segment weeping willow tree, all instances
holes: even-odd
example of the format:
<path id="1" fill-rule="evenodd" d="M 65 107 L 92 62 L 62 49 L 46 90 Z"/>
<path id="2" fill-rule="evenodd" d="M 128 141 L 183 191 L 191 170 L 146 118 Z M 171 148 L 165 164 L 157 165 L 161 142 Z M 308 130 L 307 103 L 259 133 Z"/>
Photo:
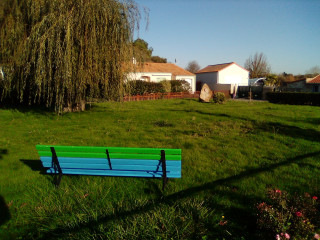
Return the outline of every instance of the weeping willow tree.
<path id="1" fill-rule="evenodd" d="M 132 41 L 133 31 L 139 26 L 140 14 L 139 9 L 134 1 L 102 0 L 1 0 L 0 7 L 0 101 L 7 101 L 31 104 L 44 104 L 48 107 L 54 107 L 56 111 L 60 112 L 66 108 L 70 110 L 83 106 L 83 102 L 92 98 L 101 97 L 113 100 L 121 100 L 124 89 L 123 81 L 125 72 L 123 68 L 123 63 L 132 60 Z"/>

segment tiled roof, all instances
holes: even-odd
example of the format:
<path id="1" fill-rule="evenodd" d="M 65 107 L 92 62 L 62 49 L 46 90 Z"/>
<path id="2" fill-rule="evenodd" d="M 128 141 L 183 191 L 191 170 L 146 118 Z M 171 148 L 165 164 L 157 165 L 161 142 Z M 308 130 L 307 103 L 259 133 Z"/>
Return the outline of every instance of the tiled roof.
<path id="1" fill-rule="evenodd" d="M 171 73 L 176 76 L 178 75 L 189 76 L 194 76 L 196 75 L 172 63 L 151 63 L 147 62 L 149 63 L 145 63 L 141 66 L 136 69 L 136 72 L 140 72 L 165 73 Z"/>
<path id="2" fill-rule="evenodd" d="M 235 64 L 242 68 L 242 67 L 235 63 L 235 62 L 232 62 L 228 63 L 213 65 L 209 65 L 206 67 L 202 69 L 197 72 L 196 73 L 196 74 L 201 73 L 217 72 L 220 71 L 233 64 Z M 249 71 L 247 70 L 243 68 L 244 70 Z"/>
<path id="3" fill-rule="evenodd" d="M 316 83 L 320 83 L 320 75 L 317 76 L 307 83 L 312 83 L 310 84 Z"/>
<path id="4" fill-rule="evenodd" d="M 306 81 L 305 77 L 304 79 L 294 80 L 293 81 L 287 80 L 289 81 L 284 80 L 283 82 L 288 83 L 286 84 L 296 83 L 302 81 Z"/>

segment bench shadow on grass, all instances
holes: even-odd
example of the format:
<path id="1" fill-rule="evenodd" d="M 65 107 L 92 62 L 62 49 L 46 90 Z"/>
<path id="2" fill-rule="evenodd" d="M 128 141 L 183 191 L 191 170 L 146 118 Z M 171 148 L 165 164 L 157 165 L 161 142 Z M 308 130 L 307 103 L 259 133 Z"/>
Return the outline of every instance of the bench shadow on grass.
<path id="1" fill-rule="evenodd" d="M 52 182 L 53 185 L 55 185 L 55 181 L 57 176 L 52 174 L 47 174 L 47 172 L 46 172 L 48 168 L 44 168 L 42 165 L 41 160 L 37 159 L 20 159 L 20 161 L 29 167 L 32 171 L 36 171 L 40 173 L 38 174 L 44 175 L 48 181 Z"/>
<path id="2" fill-rule="evenodd" d="M 81 223 L 74 227 L 59 227 L 51 231 L 45 232 L 42 239 L 53 239 L 62 234 L 75 233 L 84 229 L 97 229 L 100 224 L 105 224 L 111 221 L 123 219 L 137 215 L 147 213 L 158 208 L 162 205 L 173 206 L 180 200 L 195 196 L 201 193 L 209 193 L 208 205 L 212 211 L 221 211 L 225 213 L 225 216 L 229 218 L 231 222 L 235 223 L 233 228 L 233 232 L 239 232 L 242 234 L 247 235 L 247 238 L 252 239 L 257 236 L 255 222 L 255 217 L 248 207 L 244 207 L 262 200 L 255 198 L 249 198 L 246 196 L 238 193 L 236 189 L 229 191 L 222 191 L 218 189 L 218 187 L 225 186 L 230 186 L 233 182 L 252 177 L 262 173 L 269 172 L 281 167 L 295 163 L 299 164 L 304 159 L 320 155 L 320 151 L 316 152 L 310 153 L 290 158 L 284 161 L 259 168 L 246 170 L 236 175 L 206 183 L 202 185 L 185 189 L 167 196 L 158 194 L 159 197 L 143 206 L 135 208 L 131 210 L 117 211 L 112 214 L 99 217 L 97 220 L 93 220 L 85 223 Z M 221 237 L 223 235 L 225 235 L 227 239 L 232 239 L 221 226 L 214 226 L 210 225 L 206 226 L 209 231 L 209 235 Z M 213 196 L 226 197 L 231 201 L 233 201 L 237 203 L 239 207 L 229 208 L 218 203 Z M 150 193 L 155 192 L 156 188 L 154 186 Z"/>
<path id="3" fill-rule="evenodd" d="M 6 203 L 4 198 L 0 195 L 0 226 L 1 226 L 11 219 L 11 217 L 9 209 Z"/>
<path id="4" fill-rule="evenodd" d="M 41 173 L 39 174 L 45 173 L 45 167 L 44 169 L 40 160 L 32 159 L 20 159 L 20 161 L 26 165 L 31 168 L 31 170 L 35 171 L 39 171 Z"/>

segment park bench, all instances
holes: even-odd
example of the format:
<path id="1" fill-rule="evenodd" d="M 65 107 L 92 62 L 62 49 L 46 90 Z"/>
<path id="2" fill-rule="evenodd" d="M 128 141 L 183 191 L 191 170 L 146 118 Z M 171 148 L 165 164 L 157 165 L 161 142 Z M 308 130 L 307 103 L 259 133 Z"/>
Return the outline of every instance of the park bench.
<path id="1" fill-rule="evenodd" d="M 112 147 L 69 146 L 37 145 L 36 148 L 40 157 L 43 167 L 48 169 L 45 171 L 50 174 L 54 174 L 55 185 L 59 186 L 63 174 L 108 176 L 129 177 L 138 177 L 163 178 L 163 191 L 169 178 L 181 178 L 181 149 L 138 148 Z"/>

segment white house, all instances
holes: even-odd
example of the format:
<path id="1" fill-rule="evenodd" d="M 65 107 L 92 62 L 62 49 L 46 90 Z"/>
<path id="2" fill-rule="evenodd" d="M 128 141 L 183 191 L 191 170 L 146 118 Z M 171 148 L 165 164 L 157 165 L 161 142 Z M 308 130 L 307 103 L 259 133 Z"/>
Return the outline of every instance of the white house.
<path id="1" fill-rule="evenodd" d="M 196 88 L 196 75 L 182 68 L 181 68 L 174 64 L 170 63 L 145 63 L 141 65 L 136 65 L 136 68 L 134 72 L 130 72 L 126 77 L 130 80 L 142 80 L 150 82 L 159 82 L 165 80 L 183 80 L 187 81 L 190 85 L 192 90 L 192 92 L 194 92 Z"/>
<path id="2" fill-rule="evenodd" d="M 249 75 L 249 71 L 240 66 L 234 62 L 230 62 L 232 63 L 227 63 L 214 65 L 210 65 L 196 72 L 197 90 L 200 90 L 204 83 L 208 84 L 211 89 L 216 91 L 221 90 L 230 90 L 230 94 L 236 93 L 237 87 L 240 86 L 248 86 Z"/>

